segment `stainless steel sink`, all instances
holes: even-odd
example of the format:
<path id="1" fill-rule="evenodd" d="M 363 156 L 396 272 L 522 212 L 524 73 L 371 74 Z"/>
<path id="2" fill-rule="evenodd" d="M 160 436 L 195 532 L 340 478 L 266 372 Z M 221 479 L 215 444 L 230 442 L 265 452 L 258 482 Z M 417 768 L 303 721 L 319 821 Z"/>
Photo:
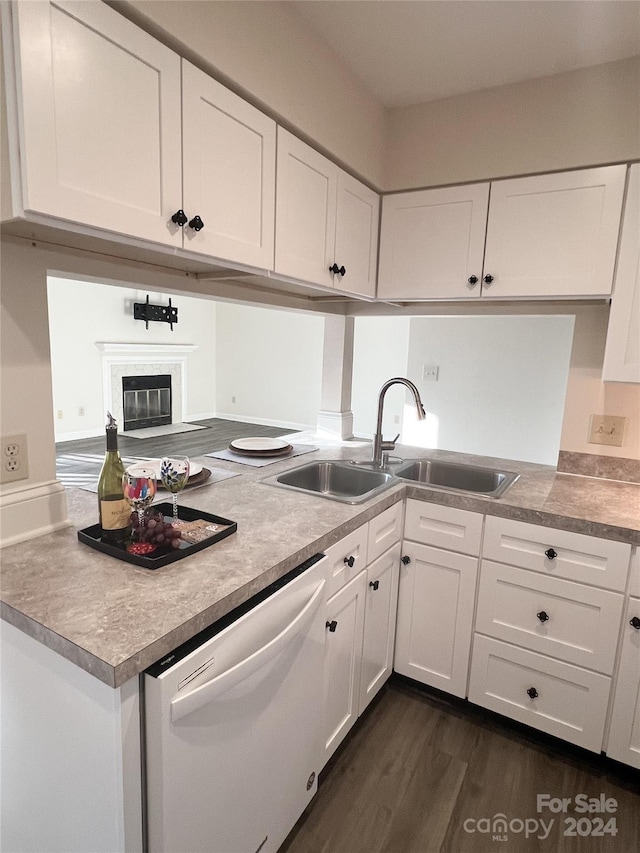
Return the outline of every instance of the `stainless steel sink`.
<path id="1" fill-rule="evenodd" d="M 351 504 L 360 503 L 378 494 L 394 482 L 394 478 L 390 473 L 360 468 L 344 463 L 333 461 L 316 461 L 285 472 L 267 481 L 271 484 Z"/>
<path id="2" fill-rule="evenodd" d="M 425 485 L 435 489 L 459 491 L 495 498 L 502 496 L 516 481 L 520 475 L 516 473 L 490 468 L 479 467 L 471 465 L 424 459 L 418 460 L 407 460 L 394 469 L 395 476 L 402 480 Z"/>

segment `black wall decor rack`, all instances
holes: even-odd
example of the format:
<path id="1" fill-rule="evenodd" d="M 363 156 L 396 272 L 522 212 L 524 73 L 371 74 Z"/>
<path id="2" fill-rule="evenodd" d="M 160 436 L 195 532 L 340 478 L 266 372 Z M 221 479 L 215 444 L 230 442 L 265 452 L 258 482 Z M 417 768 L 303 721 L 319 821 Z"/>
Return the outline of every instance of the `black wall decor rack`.
<path id="1" fill-rule="evenodd" d="M 156 305 L 150 304 L 148 294 L 145 303 L 134 303 L 134 319 L 144 321 L 148 330 L 150 321 L 164 322 L 169 323 L 173 332 L 173 325 L 178 323 L 178 308 L 172 305 L 170 297 L 169 299 L 168 306 Z"/>

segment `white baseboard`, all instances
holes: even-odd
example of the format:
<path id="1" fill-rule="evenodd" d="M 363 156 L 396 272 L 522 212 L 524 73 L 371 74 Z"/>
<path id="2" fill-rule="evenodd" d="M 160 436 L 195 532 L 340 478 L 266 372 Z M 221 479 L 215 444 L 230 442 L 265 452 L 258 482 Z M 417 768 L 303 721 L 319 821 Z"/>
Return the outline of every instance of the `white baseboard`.
<path id="1" fill-rule="evenodd" d="M 353 413 L 349 411 L 344 412 L 318 411 L 317 427 L 318 429 L 329 433 L 343 440 L 353 437 Z"/>
<path id="2" fill-rule="evenodd" d="M 297 431 L 303 431 L 316 428 L 314 424 L 305 424 L 265 418 L 255 417 L 244 415 L 218 412 L 214 417 L 225 420 L 229 420 L 247 423 L 257 424 L 285 429 L 289 429 Z"/>
<path id="3" fill-rule="evenodd" d="M 0 498 L 0 548 L 26 541 L 71 526 L 68 516 L 65 488 L 59 481 L 55 480 L 3 494 Z"/>
<path id="4" fill-rule="evenodd" d="M 64 433 L 55 433 L 55 442 L 58 443 L 98 437 L 104 437 L 105 433 L 104 427 L 98 428 L 84 430 L 72 431 Z"/>

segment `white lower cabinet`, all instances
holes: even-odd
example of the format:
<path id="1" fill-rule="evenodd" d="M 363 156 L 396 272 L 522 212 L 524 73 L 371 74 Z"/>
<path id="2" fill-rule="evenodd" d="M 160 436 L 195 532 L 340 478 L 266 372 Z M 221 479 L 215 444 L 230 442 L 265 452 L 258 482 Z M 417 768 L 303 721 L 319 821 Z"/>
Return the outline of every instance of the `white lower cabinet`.
<path id="1" fill-rule="evenodd" d="M 496 517 L 486 518 L 469 690 L 469 701 L 593 751 L 602 750 L 619 638 L 631 549 L 628 544 Z M 630 663 L 626 685 L 622 686 L 620 718 L 630 723 L 639 688 L 640 670 L 636 656 L 635 671 Z M 636 737 L 640 744 L 640 726 L 634 736 L 628 727 L 622 739 Z M 632 700 L 627 694 L 634 691 Z"/>
<path id="2" fill-rule="evenodd" d="M 486 708 L 593 751 L 600 751 L 609 698 L 611 679 L 603 675 L 581 668 L 487 637 L 476 635 L 475 639 L 468 700 Z"/>
<path id="3" fill-rule="evenodd" d="M 394 669 L 401 674 L 460 697 L 465 697 L 466 691 L 475 601 L 478 560 L 483 518 L 481 514 L 410 499 L 407 503 L 399 587 Z"/>
<path id="4" fill-rule="evenodd" d="M 401 674 L 459 697 L 465 697 L 469 662 L 477 572 L 477 558 L 406 541 L 403 545 L 402 566 L 400 576 L 394 669 Z"/>
<path id="5" fill-rule="evenodd" d="M 640 598 L 631 597 L 629 601 L 623 624 L 622 648 L 613 700 L 611 722 L 606 752 L 609 757 L 633 766 L 640 769 Z"/>
<path id="6" fill-rule="evenodd" d="M 400 543 L 398 542 L 368 567 L 365 606 L 364 630 L 358 713 L 362 713 L 392 673 L 398 594 L 398 578 L 400 559 Z"/>
<path id="7" fill-rule="evenodd" d="M 325 682 L 323 719 L 324 733 L 322 765 L 330 758 L 358 718 L 391 674 L 394 650 L 400 546 L 399 540 L 403 505 L 400 501 L 326 550 L 328 561 L 328 590 L 324 678 Z M 367 541 L 374 558 L 367 566 Z M 389 546 L 381 555 L 378 550 L 384 544 Z"/>

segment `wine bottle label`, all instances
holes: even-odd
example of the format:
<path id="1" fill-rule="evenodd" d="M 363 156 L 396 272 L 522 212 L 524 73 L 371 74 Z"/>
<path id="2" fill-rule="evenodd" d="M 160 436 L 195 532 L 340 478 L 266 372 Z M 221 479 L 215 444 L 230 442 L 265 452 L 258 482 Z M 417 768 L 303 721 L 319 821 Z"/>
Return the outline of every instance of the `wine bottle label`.
<path id="1" fill-rule="evenodd" d="M 119 500 L 100 500 L 100 521 L 102 529 L 107 530 L 116 530 L 128 527 L 131 510 L 129 503 L 124 499 Z"/>

